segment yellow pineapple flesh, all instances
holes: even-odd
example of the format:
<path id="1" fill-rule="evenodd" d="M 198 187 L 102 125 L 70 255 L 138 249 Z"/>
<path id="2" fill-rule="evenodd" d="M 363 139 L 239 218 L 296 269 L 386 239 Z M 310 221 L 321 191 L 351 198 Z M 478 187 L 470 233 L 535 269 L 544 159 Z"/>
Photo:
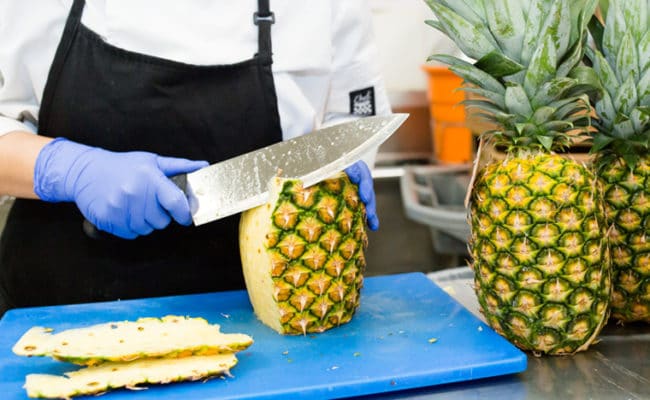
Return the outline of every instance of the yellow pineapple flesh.
<path id="1" fill-rule="evenodd" d="M 26 378 L 25 388 L 29 397 L 36 398 L 58 398 L 67 399 L 74 396 L 100 394 L 109 390 L 121 388 L 136 389 L 141 385 L 148 384 L 163 384 L 182 381 L 193 381 L 219 375 L 228 375 L 230 370 L 237 364 L 237 359 L 233 353 L 207 356 L 196 356 L 172 359 L 141 359 L 129 362 L 109 362 L 96 366 L 92 366 L 67 373 L 63 376 L 46 374 L 29 374 Z"/>
<path id="2" fill-rule="evenodd" d="M 250 336 L 238 333 L 229 334 L 220 332 L 219 325 L 209 323 L 204 319 L 170 315 L 162 318 L 141 318 L 135 321 L 125 321 L 105 323 L 53 333 L 51 328 L 34 327 L 27 331 L 13 347 L 13 353 L 23 356 L 49 356 L 58 360 L 83 365 L 95 365 L 109 361 L 130 361 L 140 358 L 179 358 L 194 355 L 210 355 L 240 351 L 250 346 L 254 342 Z"/>

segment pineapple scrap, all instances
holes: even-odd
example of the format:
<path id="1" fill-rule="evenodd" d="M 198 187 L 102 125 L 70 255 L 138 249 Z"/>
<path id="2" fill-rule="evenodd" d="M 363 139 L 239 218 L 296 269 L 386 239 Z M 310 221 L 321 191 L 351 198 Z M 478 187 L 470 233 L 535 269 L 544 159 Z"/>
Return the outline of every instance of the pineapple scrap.
<path id="1" fill-rule="evenodd" d="M 221 333 L 219 325 L 212 325 L 202 318 L 191 318 L 179 316 L 168 316 L 161 318 L 142 318 L 135 321 L 112 322 L 82 328 L 66 330 L 53 335 L 51 328 L 33 327 L 22 336 L 12 349 L 15 354 L 23 356 L 49 356 L 58 360 L 89 366 L 109 362 L 131 361 L 141 358 L 180 358 L 190 356 L 230 353 L 246 349 L 253 343 L 253 339 L 247 335 L 238 333 L 230 334 Z"/>
<path id="2" fill-rule="evenodd" d="M 129 362 L 109 362 L 96 366 L 89 367 L 67 373 L 63 376 L 43 374 L 29 374 L 26 379 L 25 388 L 29 397 L 46 398 L 59 398 L 68 399 L 74 396 L 96 394 L 112 389 L 122 388 L 135 389 L 138 384 L 163 384 L 182 381 L 193 381 L 219 375 L 228 375 L 230 369 L 238 363 L 234 353 L 205 356 L 196 356 L 172 359 L 141 359 Z"/>

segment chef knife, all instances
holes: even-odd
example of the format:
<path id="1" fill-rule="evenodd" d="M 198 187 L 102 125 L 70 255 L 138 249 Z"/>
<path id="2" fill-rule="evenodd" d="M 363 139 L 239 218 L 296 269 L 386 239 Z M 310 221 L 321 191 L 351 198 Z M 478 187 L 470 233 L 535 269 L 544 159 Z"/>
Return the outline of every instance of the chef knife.
<path id="1" fill-rule="evenodd" d="M 301 136 L 281 142 L 214 164 L 191 173 L 178 175 L 171 179 L 185 192 L 188 198 L 194 224 L 201 225 L 264 204 L 269 196 L 269 185 L 274 177 L 298 179 L 307 187 L 319 182 L 342 170 L 360 159 L 368 151 L 378 146 L 391 136 L 406 119 L 409 114 L 394 114 L 386 116 L 378 116 L 368 117 L 317 130 Z"/>
<path id="2" fill-rule="evenodd" d="M 190 173 L 177 175 L 170 179 L 183 190 L 189 201 L 193 222 L 197 226 L 229 216 L 265 203 L 269 196 L 269 185 L 274 177 L 298 179 L 307 187 L 319 182 L 342 170 L 360 159 L 364 153 L 377 147 L 392 135 L 407 118 L 409 114 L 390 114 L 392 115 L 367 117 L 317 130 L 301 136 L 281 142 L 211 165 Z M 100 238 L 104 236 L 86 219 L 83 225 L 84 233 L 93 238 Z"/>

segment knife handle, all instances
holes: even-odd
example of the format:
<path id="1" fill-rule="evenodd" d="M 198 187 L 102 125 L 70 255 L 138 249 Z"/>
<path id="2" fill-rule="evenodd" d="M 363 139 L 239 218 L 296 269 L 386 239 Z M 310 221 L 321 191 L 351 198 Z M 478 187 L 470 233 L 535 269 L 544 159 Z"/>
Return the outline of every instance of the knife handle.
<path id="1" fill-rule="evenodd" d="M 90 238 L 95 239 L 101 239 L 106 238 L 110 235 L 98 229 L 91 222 L 84 218 L 82 225 L 83 232 Z M 183 174 L 176 175 L 168 178 L 186 194 L 187 180 L 187 175 L 183 173 Z"/>
<path id="2" fill-rule="evenodd" d="M 170 180 L 184 192 L 182 193 L 186 193 L 187 183 L 187 174 L 183 173 L 184 174 L 181 174 L 170 177 Z"/>

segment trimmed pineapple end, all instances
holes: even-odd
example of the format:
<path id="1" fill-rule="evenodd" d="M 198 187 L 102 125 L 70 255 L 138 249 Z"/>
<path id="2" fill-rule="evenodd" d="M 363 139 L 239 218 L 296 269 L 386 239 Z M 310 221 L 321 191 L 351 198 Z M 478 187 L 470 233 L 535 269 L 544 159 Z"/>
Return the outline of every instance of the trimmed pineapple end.
<path id="1" fill-rule="evenodd" d="M 113 389 L 123 388 L 134 389 L 139 385 L 148 384 L 163 384 L 182 381 L 193 381 L 219 375 L 226 375 L 238 363 L 233 353 L 208 356 L 198 356 L 175 359 L 143 359 L 125 363 L 106 363 L 99 366 L 89 367 L 66 373 L 66 376 L 60 376 L 44 374 L 28 374 L 24 388 L 30 398 L 61 398 L 66 399 L 76 396 L 98 394 Z"/>

